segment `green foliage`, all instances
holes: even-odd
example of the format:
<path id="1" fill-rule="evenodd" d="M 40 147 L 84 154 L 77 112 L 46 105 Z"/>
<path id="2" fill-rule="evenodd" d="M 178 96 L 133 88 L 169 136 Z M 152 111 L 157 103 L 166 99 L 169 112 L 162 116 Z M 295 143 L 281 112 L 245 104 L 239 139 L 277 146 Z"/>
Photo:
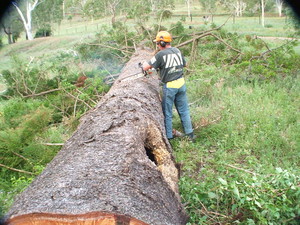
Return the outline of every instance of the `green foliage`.
<path id="1" fill-rule="evenodd" d="M 143 23 L 149 20 L 149 14 L 151 11 L 150 5 L 145 3 L 144 1 L 139 1 L 139 2 L 134 4 L 125 11 L 129 12 L 127 14 L 127 18 L 129 19 L 133 19 L 138 23 Z"/>
<path id="2" fill-rule="evenodd" d="M 170 31 L 171 31 L 173 36 L 178 35 L 184 34 L 185 30 L 184 26 L 183 26 L 182 22 L 179 21 L 175 24 L 171 24 Z"/>
<path id="3" fill-rule="evenodd" d="M 280 45 L 274 46 L 267 42 L 247 36 L 243 37 L 239 35 L 221 30 L 213 34 L 221 37 L 223 41 L 241 51 L 240 55 L 213 37 L 209 36 L 200 40 L 198 47 L 197 58 L 189 67 L 194 71 L 187 75 L 188 94 L 191 105 L 191 111 L 197 139 L 196 143 L 189 143 L 184 140 L 173 140 L 172 144 L 176 160 L 182 164 L 180 188 L 182 198 L 190 217 L 189 224 L 296 224 L 299 217 L 299 200 L 300 196 L 299 183 L 300 176 L 299 169 L 299 138 L 296 134 L 300 133 L 300 128 L 297 122 L 299 103 L 296 96 L 300 90 L 298 73 L 300 68 L 298 63 L 299 57 L 294 51 L 295 43 L 291 42 Z M 179 117 L 175 116 L 174 127 L 181 130 L 181 125 Z"/>
<path id="4" fill-rule="evenodd" d="M 15 56 L 15 65 L 13 69 L 2 72 L 8 88 L 7 95 L 10 95 L 9 100 L 3 98 L 0 105 L 0 153 L 1 163 L 0 172 L 1 176 L 0 195 L 1 206 L 0 210 L 6 212 L 13 200 L 13 197 L 22 190 L 23 186 L 27 186 L 33 178 L 41 172 L 47 163 L 51 161 L 61 147 L 46 143 L 63 143 L 72 133 L 77 128 L 81 115 L 94 106 L 102 95 L 108 91 L 109 87 L 103 83 L 103 78 L 107 73 L 98 70 L 92 69 L 85 71 L 74 66 L 74 62 L 80 58 L 75 51 L 64 51 L 57 54 L 54 54 L 46 60 L 36 61 L 29 63 L 24 60 Z M 80 87 L 75 87 L 78 77 L 83 75 L 87 75 L 84 85 Z M 57 90 L 47 94 L 35 95 L 53 89 Z M 23 98 L 25 94 L 28 98 Z M 30 98 L 31 95 L 36 98 Z"/>
<path id="5" fill-rule="evenodd" d="M 293 26 L 299 36 L 300 32 L 300 25 L 299 18 L 293 10 L 294 9 L 288 8 L 285 10 L 287 15 L 289 19 L 288 20 L 288 24 L 291 26 Z"/>
<path id="6" fill-rule="evenodd" d="M 265 27 L 268 28 L 272 28 L 274 26 L 271 24 L 266 24 Z"/>
<path id="7" fill-rule="evenodd" d="M 32 182 L 33 178 L 31 177 L 26 177 L 22 176 L 17 178 L 16 177 L 12 177 L 10 181 L 11 184 L 9 190 L 0 189 L 0 217 L 4 216 L 4 212 L 7 212 L 12 203 L 13 203 L 14 197 L 15 196 L 21 192 Z M 7 181 L 2 181 L 5 182 Z"/>
<path id="8" fill-rule="evenodd" d="M 44 151 L 43 146 L 34 142 L 46 131 L 49 124 L 52 120 L 51 116 L 52 114 L 52 110 L 41 106 L 37 107 L 35 102 L 31 103 L 32 102 L 25 103 L 18 101 L 19 102 L 10 101 L 4 108 L 3 112 L 3 117 L 1 121 L 0 140 L 1 140 L 0 149 L 0 153 L 3 159 L 2 161 L 5 165 L 9 165 L 14 168 L 27 169 L 31 172 L 35 173 L 33 166 L 34 163 L 41 162 L 49 162 L 50 159 L 43 155 Z M 15 108 L 18 103 L 23 106 Z M 10 126 L 12 120 L 14 122 L 14 126 Z M 11 103 L 16 106 L 11 107 Z M 17 110 L 15 111 L 10 111 L 10 109 Z"/>
<path id="9" fill-rule="evenodd" d="M 300 189 L 299 185 L 300 177 L 299 171 L 292 171 L 284 170 L 277 167 L 273 174 L 263 175 L 252 175 L 244 172 L 228 171 L 225 177 L 219 177 L 217 178 L 203 169 L 201 172 L 207 175 L 205 182 L 187 177 L 183 177 L 180 181 L 180 186 L 183 199 L 187 204 L 186 208 L 190 213 L 191 219 L 190 224 L 199 224 L 207 222 L 212 222 L 217 220 L 222 223 L 237 224 L 286 224 L 288 220 L 290 224 L 297 224 L 297 218 L 300 214 L 299 208 L 300 196 Z M 225 215 L 221 217 L 217 219 L 217 215 Z"/>
<path id="10" fill-rule="evenodd" d="M 45 24 L 47 25 L 44 25 L 44 27 L 40 28 L 36 31 L 35 38 L 41 37 L 45 37 L 53 35 L 52 34 L 51 26 L 49 24 Z"/>
<path id="11" fill-rule="evenodd" d="M 193 104 L 192 113 L 194 124 L 197 129 L 196 133 L 199 137 L 194 145 L 186 142 L 177 140 L 172 143 L 176 158 L 183 165 L 180 185 L 181 195 L 191 218 L 189 224 L 214 224 L 215 222 L 233 224 L 237 223 L 244 224 L 297 224 L 296 220 L 299 216 L 299 205 L 300 191 L 299 182 L 300 176 L 299 169 L 299 138 L 296 134 L 300 131 L 299 123 L 297 125 L 298 105 L 295 100 L 300 87 L 296 82 L 297 76 L 291 75 L 284 79 L 279 77 L 271 82 L 256 80 L 254 84 L 245 82 L 241 79 L 224 74 L 215 73 L 218 69 L 210 67 L 211 73 L 190 76 L 188 85 L 190 93 L 189 97 L 200 100 Z M 179 127 L 180 121 L 176 120 L 175 126 Z"/>
<path id="12" fill-rule="evenodd" d="M 13 56 L 14 63 L 15 67 L 11 70 L 2 71 L 3 77 L 6 81 L 8 88 L 8 95 L 20 95 L 18 96 L 30 95 L 34 93 L 38 93 L 48 89 L 49 79 L 50 81 L 52 76 L 53 75 L 49 74 L 48 68 L 41 68 L 35 65 L 31 64 L 26 64 L 22 59 L 17 57 L 18 56 Z M 54 81 L 56 79 L 52 78 L 54 83 L 54 87 L 58 87 L 58 83 Z"/>
<path id="13" fill-rule="evenodd" d="M 162 9 L 163 10 L 158 10 L 156 14 L 156 17 L 158 21 L 161 21 L 163 19 L 167 19 L 171 18 L 172 14 L 173 14 L 170 10 Z"/>
<path id="14" fill-rule="evenodd" d="M 58 23 L 58 24 L 62 21 L 63 17 L 63 0 L 48 0 L 44 2 L 42 2 L 40 3 L 33 12 L 33 16 L 34 22 L 37 26 L 38 27 L 46 27 L 44 26 L 50 23 Z"/>
<path id="15" fill-rule="evenodd" d="M 140 37 L 139 36 L 138 38 L 134 32 L 130 32 L 127 26 L 121 22 L 116 22 L 115 24 L 114 22 L 112 29 L 107 29 L 106 31 L 111 41 L 113 41 L 122 46 L 133 46 L 134 43 L 138 42 Z"/>
<path id="16" fill-rule="evenodd" d="M 39 107 L 43 104 L 41 103 L 43 102 L 30 100 L 26 101 L 26 102 L 19 98 L 15 99 L 7 102 L 7 103 L 3 109 L 3 113 L 2 115 L 4 120 L 7 125 L 13 128 L 17 127 L 23 120 L 22 116 L 32 113 Z"/>

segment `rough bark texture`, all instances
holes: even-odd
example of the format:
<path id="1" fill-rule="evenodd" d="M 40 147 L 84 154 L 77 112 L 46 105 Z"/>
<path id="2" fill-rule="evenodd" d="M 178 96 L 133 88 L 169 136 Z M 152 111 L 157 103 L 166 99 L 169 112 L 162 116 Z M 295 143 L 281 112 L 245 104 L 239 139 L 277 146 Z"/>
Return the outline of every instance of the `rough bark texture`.
<path id="1" fill-rule="evenodd" d="M 111 89 L 102 99 L 95 108 L 85 116 L 77 130 L 53 160 L 29 187 L 17 197 L 8 214 L 8 224 L 114 224 L 119 225 L 123 224 L 178 225 L 186 224 L 187 217 L 181 204 L 178 189 L 178 173 L 172 153 L 172 149 L 166 137 L 159 95 L 159 87 L 158 80 L 154 78 L 139 78 L 135 80 L 123 79 L 130 75 L 139 72 L 138 62 L 150 58 L 151 54 L 145 50 L 138 50 L 124 68 L 120 76 Z M 99 216 L 103 218 L 116 218 L 112 222 L 99 220 Z"/>

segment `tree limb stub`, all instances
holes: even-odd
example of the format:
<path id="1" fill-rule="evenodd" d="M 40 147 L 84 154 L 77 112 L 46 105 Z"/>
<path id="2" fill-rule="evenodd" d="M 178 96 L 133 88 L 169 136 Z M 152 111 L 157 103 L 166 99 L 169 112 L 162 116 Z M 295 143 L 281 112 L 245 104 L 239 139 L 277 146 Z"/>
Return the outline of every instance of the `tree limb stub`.
<path id="1" fill-rule="evenodd" d="M 88 112 L 82 119 L 78 128 L 71 138 L 67 141 L 62 149 L 30 186 L 17 197 L 7 216 L 7 224 L 36 224 L 100 224 L 111 225 L 115 224 L 156 225 L 181 225 L 186 224 L 187 216 L 181 203 L 178 190 L 178 173 L 172 153 L 172 149 L 166 137 L 162 110 L 159 98 L 159 83 L 157 79 L 144 77 L 133 80 L 121 80 L 132 74 L 141 71 L 137 64 L 143 60 L 151 58 L 150 52 L 138 49 L 136 53 L 124 67 L 119 77 L 110 90 L 98 103 L 96 107 Z M 114 221 L 97 222 L 95 214 L 90 213 L 105 213 L 116 216 L 126 216 L 127 220 L 121 223 Z M 63 220 L 64 215 L 74 218 L 77 222 L 69 219 Z M 13 223 L 18 220 L 23 223 Z M 135 220 L 139 222 L 130 222 Z"/>

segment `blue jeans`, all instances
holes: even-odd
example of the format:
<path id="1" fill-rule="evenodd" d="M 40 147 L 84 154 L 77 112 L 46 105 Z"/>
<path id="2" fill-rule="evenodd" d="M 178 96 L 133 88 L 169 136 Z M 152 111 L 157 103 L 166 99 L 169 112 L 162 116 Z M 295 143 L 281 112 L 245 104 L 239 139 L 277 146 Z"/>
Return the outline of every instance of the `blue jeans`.
<path id="1" fill-rule="evenodd" d="M 175 102 L 175 106 L 178 113 L 180 117 L 182 126 L 183 126 L 185 134 L 188 134 L 193 132 L 193 130 L 190 116 L 187 97 L 186 92 L 186 87 L 185 83 L 181 88 L 167 88 L 165 83 L 163 86 L 163 90 L 162 107 L 164 115 L 165 125 L 167 137 L 168 139 L 173 138 L 172 129 L 172 118 L 173 116 L 172 111 L 173 105 Z"/>

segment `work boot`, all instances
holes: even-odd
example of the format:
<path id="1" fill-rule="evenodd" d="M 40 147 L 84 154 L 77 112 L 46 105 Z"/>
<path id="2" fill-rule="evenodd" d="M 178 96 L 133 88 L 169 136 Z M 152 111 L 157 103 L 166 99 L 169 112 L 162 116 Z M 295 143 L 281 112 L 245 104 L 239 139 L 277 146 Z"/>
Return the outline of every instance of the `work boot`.
<path id="1" fill-rule="evenodd" d="M 175 129 L 172 130 L 173 137 L 183 137 L 184 136 L 183 133 L 182 133 Z"/>
<path id="2" fill-rule="evenodd" d="M 198 137 L 192 132 L 188 134 L 185 135 L 189 138 L 188 139 L 194 143 L 196 138 Z"/>

